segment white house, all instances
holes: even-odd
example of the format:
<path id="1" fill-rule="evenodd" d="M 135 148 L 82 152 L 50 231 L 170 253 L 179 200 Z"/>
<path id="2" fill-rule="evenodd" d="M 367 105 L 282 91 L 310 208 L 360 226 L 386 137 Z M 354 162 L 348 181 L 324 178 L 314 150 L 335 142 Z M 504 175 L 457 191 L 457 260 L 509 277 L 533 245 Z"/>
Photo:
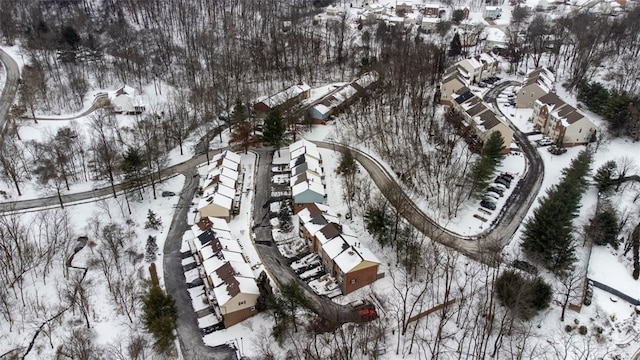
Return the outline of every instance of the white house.
<path id="1" fill-rule="evenodd" d="M 136 93 L 135 89 L 129 86 L 125 85 L 124 86 L 113 92 L 109 94 L 109 98 L 113 111 L 118 114 L 130 115 L 134 115 L 142 113 L 145 109 L 145 107 L 139 100 L 135 93 Z"/>

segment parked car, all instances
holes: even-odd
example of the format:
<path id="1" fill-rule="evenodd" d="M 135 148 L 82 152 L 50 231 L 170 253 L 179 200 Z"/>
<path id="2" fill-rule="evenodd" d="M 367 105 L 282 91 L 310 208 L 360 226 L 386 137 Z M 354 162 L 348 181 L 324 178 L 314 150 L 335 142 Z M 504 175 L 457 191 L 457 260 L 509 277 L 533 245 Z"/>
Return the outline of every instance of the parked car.
<path id="1" fill-rule="evenodd" d="M 549 152 L 555 155 L 559 155 L 563 154 L 567 152 L 567 149 L 556 145 L 553 145 L 548 148 L 548 150 Z"/>
<path id="2" fill-rule="evenodd" d="M 534 275 L 538 274 L 538 270 L 536 267 L 525 261 L 518 260 L 514 260 L 512 264 L 513 267 Z"/>
<path id="3" fill-rule="evenodd" d="M 495 201 L 495 200 L 499 199 L 500 195 L 494 192 L 493 192 L 490 191 L 485 194 L 485 200 L 491 201 Z"/>
<path id="4" fill-rule="evenodd" d="M 175 196 L 175 193 L 170 191 L 163 191 L 161 194 L 162 197 L 168 197 Z"/>
<path id="5" fill-rule="evenodd" d="M 547 146 L 552 145 L 555 143 L 550 139 L 548 138 L 544 138 L 539 140 L 538 139 L 537 144 L 540 146 Z"/>
<path id="6" fill-rule="evenodd" d="M 225 327 L 223 323 L 219 323 L 207 327 L 201 328 L 202 333 L 205 335 L 212 333 L 212 332 L 220 330 L 225 329 Z"/>
<path id="7" fill-rule="evenodd" d="M 509 187 L 510 189 L 510 181 L 507 179 L 503 177 L 498 176 L 494 181 L 495 184 L 499 184 L 502 185 L 508 189 Z"/>
<path id="8" fill-rule="evenodd" d="M 501 188 L 496 186 L 489 186 L 487 189 L 487 191 L 495 193 L 501 196 L 501 197 L 504 196 L 504 189 Z"/>
<path id="9" fill-rule="evenodd" d="M 491 210 L 495 210 L 496 208 L 496 203 L 487 200 L 483 200 L 480 202 L 480 206 L 487 209 Z"/>
<path id="10" fill-rule="evenodd" d="M 505 172 L 504 172 L 499 176 L 504 177 L 510 180 L 510 181 L 514 179 L 514 176 L 512 174 Z"/>

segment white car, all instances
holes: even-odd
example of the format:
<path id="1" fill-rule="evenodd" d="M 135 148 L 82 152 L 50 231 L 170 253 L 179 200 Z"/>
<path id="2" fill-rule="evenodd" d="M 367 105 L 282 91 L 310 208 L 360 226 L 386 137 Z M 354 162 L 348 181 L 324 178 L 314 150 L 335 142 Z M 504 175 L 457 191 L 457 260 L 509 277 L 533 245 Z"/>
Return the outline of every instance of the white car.
<path id="1" fill-rule="evenodd" d="M 548 138 L 544 138 L 542 139 L 537 141 L 538 145 L 541 146 L 548 146 L 554 144 L 554 143 L 555 142 Z"/>

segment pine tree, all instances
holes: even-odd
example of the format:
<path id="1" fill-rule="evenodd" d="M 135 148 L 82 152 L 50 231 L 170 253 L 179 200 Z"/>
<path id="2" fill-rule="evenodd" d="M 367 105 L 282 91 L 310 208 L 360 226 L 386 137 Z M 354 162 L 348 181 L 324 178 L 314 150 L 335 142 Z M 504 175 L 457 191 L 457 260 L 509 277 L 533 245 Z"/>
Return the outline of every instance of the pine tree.
<path id="1" fill-rule="evenodd" d="M 147 292 L 142 299 L 142 310 L 143 308 L 142 321 L 144 326 L 153 336 L 155 340 L 154 346 L 159 353 L 168 354 L 173 348 L 173 343 L 176 337 L 175 333 L 177 316 L 177 310 L 174 299 L 163 291 L 157 284 L 151 284 Z"/>
<path id="2" fill-rule="evenodd" d="M 571 270 L 576 259 L 572 223 L 578 213 L 581 197 L 588 185 L 587 177 L 589 173 L 591 161 L 591 154 L 587 151 L 582 151 L 563 172 L 563 176 L 559 184 L 548 190 L 539 207 L 534 210 L 534 216 L 525 225 L 525 229 L 522 237 L 523 241 L 521 245 L 524 253 L 533 260 L 538 262 L 557 275 L 561 275 Z"/>
<path id="3" fill-rule="evenodd" d="M 147 220 L 145 223 L 145 229 L 150 229 L 157 230 L 162 226 L 162 222 L 160 218 L 150 209 L 148 211 Z"/>
<path id="4" fill-rule="evenodd" d="M 285 141 L 286 125 L 280 112 L 276 110 L 272 110 L 267 116 L 265 120 L 263 133 L 262 138 L 262 142 L 266 145 L 274 146 L 278 151 Z"/>
<path id="5" fill-rule="evenodd" d="M 366 212 L 364 217 L 367 231 L 372 234 L 381 246 L 383 247 L 391 242 L 391 229 L 393 222 L 386 210 L 385 205 L 374 207 L 369 207 Z"/>
<path id="6" fill-rule="evenodd" d="M 606 194 L 612 191 L 616 181 L 614 178 L 617 173 L 617 163 L 612 160 L 608 161 L 599 168 L 598 169 L 593 177 L 593 179 L 599 192 L 605 194 Z"/>
<path id="7" fill-rule="evenodd" d="M 462 46 L 459 34 L 456 32 L 450 44 L 449 52 L 449 56 L 453 57 L 458 56 L 462 53 Z"/>
<path id="8" fill-rule="evenodd" d="M 156 254 L 159 249 L 159 248 L 156 241 L 156 237 L 149 235 L 145 248 L 145 261 L 150 262 L 152 262 L 156 260 L 157 256 Z"/>
<path id="9" fill-rule="evenodd" d="M 499 131 L 493 131 L 487 140 L 484 144 L 482 150 L 482 155 L 488 157 L 491 161 L 495 167 L 499 166 L 505 157 L 505 155 L 503 152 L 506 148 L 504 143 L 504 139 Z"/>
<path id="10" fill-rule="evenodd" d="M 484 190 L 489 184 L 497 167 L 500 165 L 505 156 L 502 152 L 505 150 L 504 140 L 500 132 L 494 131 L 483 145 L 481 156 L 475 162 L 470 173 L 470 180 L 471 184 L 469 197 L 473 196 L 480 197 L 484 194 Z"/>
<path id="11" fill-rule="evenodd" d="M 278 214 L 278 218 L 280 225 L 280 230 L 284 232 L 288 232 L 292 230 L 291 210 L 288 201 L 282 201 L 281 203 L 280 210 Z"/>

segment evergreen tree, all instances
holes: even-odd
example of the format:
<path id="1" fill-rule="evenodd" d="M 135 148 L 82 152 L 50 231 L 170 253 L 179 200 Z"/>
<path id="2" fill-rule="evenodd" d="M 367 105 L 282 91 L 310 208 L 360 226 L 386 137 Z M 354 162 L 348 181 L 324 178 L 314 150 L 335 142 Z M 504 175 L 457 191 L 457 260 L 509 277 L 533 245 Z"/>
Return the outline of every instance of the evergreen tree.
<path id="1" fill-rule="evenodd" d="M 619 230 L 617 214 L 614 208 L 605 200 L 605 205 L 602 205 L 599 210 L 590 221 L 585 229 L 585 233 L 588 239 L 592 241 L 597 245 L 605 245 L 610 244 L 614 249 L 618 249 L 618 238 Z"/>
<path id="2" fill-rule="evenodd" d="M 465 15 L 464 11 L 460 9 L 457 9 L 453 11 L 452 16 L 452 22 L 455 24 L 460 24 L 460 23 L 463 19 L 464 21 Z"/>
<path id="3" fill-rule="evenodd" d="M 591 154 L 587 151 L 582 151 L 571 163 L 569 167 L 563 170 L 563 176 L 559 184 L 548 190 L 546 195 L 542 198 L 540 206 L 534 210 L 534 216 L 525 225 L 525 230 L 522 237 L 523 241 L 521 246 L 525 254 L 533 260 L 538 262 L 557 275 L 561 275 L 572 269 L 575 259 L 575 246 L 572 234 L 573 230 L 572 223 L 578 212 L 581 197 L 588 185 L 587 177 L 589 173 L 591 161 Z"/>
<path id="4" fill-rule="evenodd" d="M 587 81 L 581 83 L 578 87 L 578 93 L 577 97 L 579 101 L 583 102 L 590 110 L 596 113 L 601 114 L 604 106 L 609 96 L 609 92 L 601 83 L 597 82 L 588 83 Z"/>
<path id="5" fill-rule="evenodd" d="M 484 144 L 482 150 L 482 155 L 488 157 L 491 161 L 492 164 L 496 167 L 500 165 L 505 156 L 502 152 L 507 148 L 504 143 L 504 139 L 499 131 L 493 131 L 490 135 L 486 142 Z"/>
<path id="6" fill-rule="evenodd" d="M 231 125 L 239 124 L 240 123 L 246 120 L 247 118 L 246 108 L 240 99 L 236 99 L 236 101 L 232 114 Z"/>
<path id="7" fill-rule="evenodd" d="M 150 209 L 148 211 L 147 220 L 145 223 L 145 229 L 150 229 L 157 230 L 162 226 L 162 222 L 160 218 Z"/>
<path id="8" fill-rule="evenodd" d="M 256 302 L 256 309 L 259 311 L 263 311 L 268 309 L 269 303 L 273 301 L 274 294 L 269 281 L 268 277 L 264 271 L 262 271 L 257 279 L 257 284 L 260 294 Z"/>
<path id="9" fill-rule="evenodd" d="M 263 133 L 262 138 L 262 142 L 266 145 L 275 146 L 279 153 L 280 148 L 284 143 L 285 141 L 286 125 L 280 112 L 276 110 L 272 110 L 267 116 L 265 120 Z"/>
<path id="10" fill-rule="evenodd" d="M 159 249 L 158 245 L 157 244 L 156 237 L 149 235 L 145 248 L 145 261 L 146 261 L 150 263 L 155 261 L 157 257 L 156 253 Z"/>
<path id="11" fill-rule="evenodd" d="M 292 222 L 291 217 L 292 213 L 289 204 L 286 200 L 281 202 L 280 210 L 278 214 L 278 218 L 280 225 L 280 229 L 284 232 L 288 232 L 292 230 Z"/>
<path id="12" fill-rule="evenodd" d="M 391 242 L 392 227 L 393 223 L 390 215 L 388 214 L 384 205 L 380 205 L 376 207 L 369 207 L 366 212 L 364 218 L 367 231 L 372 234 L 379 244 L 383 247 Z"/>
<path id="13" fill-rule="evenodd" d="M 298 321 L 296 319 L 300 311 L 304 312 L 308 312 L 312 310 L 311 302 L 305 297 L 302 290 L 297 282 L 292 281 L 282 286 L 280 294 L 274 296 L 269 304 L 269 307 L 274 317 L 275 324 L 272 330 L 272 334 L 278 343 L 282 344 L 285 338 L 286 333 L 292 325 L 295 332 L 297 332 Z"/>
<path id="14" fill-rule="evenodd" d="M 173 348 L 173 343 L 176 337 L 175 333 L 177 316 L 177 310 L 174 299 L 163 291 L 157 284 L 151 284 L 147 292 L 142 299 L 142 321 L 144 326 L 153 336 L 155 341 L 154 345 L 157 351 L 162 354 L 168 354 Z"/>
<path id="15" fill-rule="evenodd" d="M 449 56 L 453 57 L 458 56 L 463 53 L 462 52 L 462 46 L 459 34 L 456 32 L 450 44 L 449 51 Z"/>
<path id="16" fill-rule="evenodd" d="M 496 280 L 494 284 L 494 290 L 499 301 L 512 312 L 515 316 L 528 321 L 540 311 L 548 307 L 552 299 L 552 290 L 551 286 L 538 277 L 533 279 L 527 278 L 512 270 L 507 270 L 500 275 Z"/>
<path id="17" fill-rule="evenodd" d="M 617 173 L 617 164 L 614 160 L 610 160 L 605 163 L 598 169 L 593 177 L 593 179 L 597 188 L 600 193 L 606 194 L 612 191 L 614 186 L 616 181 L 615 177 Z"/>
<path id="18" fill-rule="evenodd" d="M 470 190 L 469 197 L 473 196 L 480 197 L 484 194 L 484 191 L 489 184 L 497 167 L 500 165 L 505 156 L 502 152 L 505 149 L 504 140 L 500 132 L 494 131 L 483 145 L 481 155 L 474 163 L 469 176 L 471 185 Z"/>
<path id="19" fill-rule="evenodd" d="M 629 109 L 629 103 L 633 100 L 627 93 L 611 92 L 602 110 L 602 115 L 608 123 L 611 132 L 616 135 L 620 135 L 625 134 L 625 131 L 629 125 L 631 115 Z"/>

